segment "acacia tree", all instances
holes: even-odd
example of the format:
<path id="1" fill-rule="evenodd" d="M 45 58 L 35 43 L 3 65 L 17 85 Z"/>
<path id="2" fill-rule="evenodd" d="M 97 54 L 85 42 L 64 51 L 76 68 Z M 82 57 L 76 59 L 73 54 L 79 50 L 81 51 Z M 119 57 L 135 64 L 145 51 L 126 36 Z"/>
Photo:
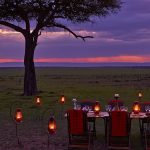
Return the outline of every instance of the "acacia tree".
<path id="1" fill-rule="evenodd" d="M 13 29 L 18 32 L 19 32 L 24 36 L 25 40 L 25 47 L 24 64 L 25 68 L 24 81 L 24 95 L 33 95 L 37 93 L 37 88 L 35 71 L 34 60 L 34 52 L 37 45 L 38 38 L 41 34 L 43 29 L 57 27 L 69 32 L 76 38 L 79 38 L 85 40 L 85 38 L 91 38 L 91 36 L 85 36 L 79 35 L 72 30 L 63 23 L 66 21 L 70 21 L 73 23 L 77 23 L 90 22 L 93 17 L 95 16 L 99 17 L 108 15 L 108 14 L 117 12 L 121 5 L 121 0 L 0 0 L 0 25 L 6 26 Z M 31 26 L 34 21 L 35 27 Z"/>

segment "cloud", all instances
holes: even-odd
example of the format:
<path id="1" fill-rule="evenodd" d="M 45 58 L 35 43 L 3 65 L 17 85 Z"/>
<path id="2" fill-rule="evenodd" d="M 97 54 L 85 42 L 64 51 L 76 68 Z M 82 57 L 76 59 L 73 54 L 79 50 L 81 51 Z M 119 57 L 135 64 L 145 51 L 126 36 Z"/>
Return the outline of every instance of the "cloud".
<path id="1" fill-rule="evenodd" d="M 67 63 L 65 62 L 70 63 L 101 63 L 110 62 L 108 63 L 115 62 L 130 62 L 139 63 L 150 62 L 150 55 L 148 56 L 132 56 L 126 55 L 124 56 L 119 56 L 113 57 L 115 56 L 109 57 L 96 57 L 80 58 L 39 58 L 35 59 L 35 62 L 39 62 L 43 63 L 41 62 L 57 63 Z M 0 58 L 0 63 L 13 62 L 23 62 L 23 59 L 13 59 L 7 58 L 3 59 L 5 58 Z"/>
<path id="2" fill-rule="evenodd" d="M 123 0 L 124 2 L 120 11 L 116 14 L 112 14 L 104 18 L 99 18 L 101 19 L 94 18 L 95 23 L 76 24 L 72 24 L 69 22 L 65 22 L 72 30 L 78 34 L 95 36 L 93 39 L 88 39 L 84 42 L 75 38 L 70 34 L 61 30 L 55 29 L 51 29 L 43 32 L 39 39 L 37 47 L 35 53 L 35 57 L 38 61 L 40 58 L 50 61 L 50 59 L 54 58 L 54 60 L 68 61 L 101 61 L 128 61 L 130 62 L 135 61 L 144 62 L 144 61 L 148 62 L 150 54 L 150 10 L 149 8 L 150 4 L 150 0 Z M 0 58 L 10 58 L 20 60 L 22 60 L 24 53 L 24 39 L 22 35 L 8 28 L 7 29 L 3 25 L 0 29 Z"/>

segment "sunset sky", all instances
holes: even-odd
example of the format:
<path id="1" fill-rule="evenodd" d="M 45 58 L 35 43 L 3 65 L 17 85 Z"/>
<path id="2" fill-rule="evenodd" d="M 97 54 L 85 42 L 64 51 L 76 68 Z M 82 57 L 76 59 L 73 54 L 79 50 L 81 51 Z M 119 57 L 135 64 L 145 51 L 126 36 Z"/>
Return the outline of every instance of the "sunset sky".
<path id="1" fill-rule="evenodd" d="M 68 24 L 73 31 L 82 35 L 90 35 L 95 37 L 92 39 L 87 39 L 85 43 L 81 39 L 76 39 L 71 35 L 66 32 L 60 31 L 55 29 L 51 29 L 50 31 L 43 32 L 39 39 L 38 46 L 35 52 L 35 62 L 44 62 L 67 63 L 65 62 L 74 63 L 97 63 L 124 62 L 139 63 L 150 62 L 150 4 L 150 0 L 123 0 L 124 2 L 120 11 L 116 14 L 112 14 L 104 18 L 98 19 L 100 20 L 95 19 L 93 23 L 89 23 L 78 25 Z M 20 34 L 2 26 L 0 26 L 0 62 L 23 62 L 24 50 L 24 39 L 21 34 Z"/>

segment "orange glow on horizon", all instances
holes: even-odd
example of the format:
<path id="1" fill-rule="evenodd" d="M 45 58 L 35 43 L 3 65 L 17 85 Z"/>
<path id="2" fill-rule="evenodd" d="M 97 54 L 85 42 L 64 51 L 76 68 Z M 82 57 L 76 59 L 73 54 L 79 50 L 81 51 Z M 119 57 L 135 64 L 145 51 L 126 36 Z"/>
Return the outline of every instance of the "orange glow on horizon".
<path id="1" fill-rule="evenodd" d="M 23 62 L 23 60 L 21 59 L 14 59 L 4 58 L 0 58 L 0 63 L 8 63 L 19 62 Z"/>
<path id="2" fill-rule="evenodd" d="M 117 63 L 121 62 L 125 62 L 138 63 L 150 62 L 150 56 L 114 56 L 110 57 L 96 57 L 80 58 L 35 58 L 34 62 L 35 61 L 36 62 L 47 63 L 45 62 L 50 63 L 104 63 L 119 62 Z M 4 63 L 19 62 L 23 62 L 23 59 L 18 59 L 4 58 L 0 58 L 0 63 Z"/>
<path id="3" fill-rule="evenodd" d="M 35 59 L 35 62 L 56 62 L 54 63 L 59 62 L 59 63 L 63 62 L 76 63 L 106 63 L 111 62 L 109 63 L 114 62 L 136 62 L 134 63 L 138 62 L 139 63 L 150 62 L 150 56 L 114 56 L 110 57 L 96 57 L 80 58 L 45 58 Z"/>

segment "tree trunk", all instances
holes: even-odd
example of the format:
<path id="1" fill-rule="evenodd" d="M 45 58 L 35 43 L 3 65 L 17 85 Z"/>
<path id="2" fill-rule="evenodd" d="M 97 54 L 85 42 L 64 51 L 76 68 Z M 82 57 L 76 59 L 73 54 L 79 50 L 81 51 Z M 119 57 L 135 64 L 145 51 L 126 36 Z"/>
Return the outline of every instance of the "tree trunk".
<path id="1" fill-rule="evenodd" d="M 25 48 L 24 63 L 25 70 L 24 79 L 24 94 L 25 96 L 29 96 L 37 94 L 37 89 L 36 76 L 35 72 L 34 59 L 34 53 L 36 45 L 36 42 L 38 41 L 34 41 L 34 38 L 30 35 L 29 35 L 25 37 Z"/>

